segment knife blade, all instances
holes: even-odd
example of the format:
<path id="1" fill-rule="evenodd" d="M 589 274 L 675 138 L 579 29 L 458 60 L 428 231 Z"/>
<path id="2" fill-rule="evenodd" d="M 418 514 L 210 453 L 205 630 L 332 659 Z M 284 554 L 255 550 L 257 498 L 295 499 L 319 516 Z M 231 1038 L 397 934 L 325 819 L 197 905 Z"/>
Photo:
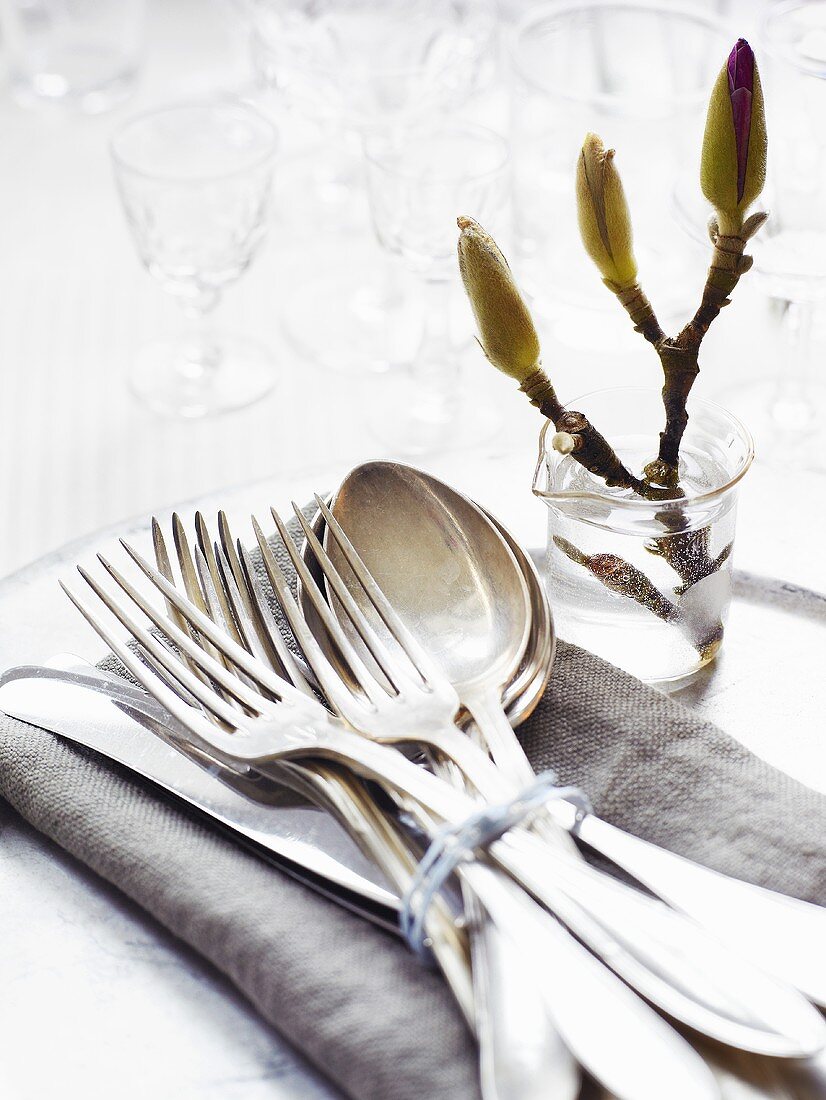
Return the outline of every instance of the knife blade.
<path id="1" fill-rule="evenodd" d="M 206 759 L 198 764 L 156 734 L 174 735 L 174 720 L 148 695 L 123 678 L 94 668 L 73 655 L 61 655 L 44 666 L 18 666 L 0 676 L 0 710 L 115 761 L 221 828 L 254 852 L 323 894 L 389 930 L 398 931 L 398 898 L 340 825 L 329 814 L 309 804 L 278 800 L 263 805 L 243 796 L 244 776 L 227 776 L 224 768 Z M 108 686 L 118 698 L 105 695 Z"/>

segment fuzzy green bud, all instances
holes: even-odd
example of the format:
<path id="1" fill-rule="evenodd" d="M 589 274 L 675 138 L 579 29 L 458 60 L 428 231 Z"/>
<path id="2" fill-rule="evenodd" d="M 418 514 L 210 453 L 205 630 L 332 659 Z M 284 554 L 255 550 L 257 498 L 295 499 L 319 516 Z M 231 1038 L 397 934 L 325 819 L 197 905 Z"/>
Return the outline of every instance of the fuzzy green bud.
<path id="1" fill-rule="evenodd" d="M 747 210 L 760 194 L 764 186 L 766 174 L 767 140 L 764 105 L 760 79 L 753 52 L 745 40 L 739 39 L 717 78 L 710 97 L 703 143 L 701 167 L 701 185 L 703 193 L 716 210 L 720 229 L 724 233 L 736 232 L 742 226 Z"/>
<path id="2" fill-rule="evenodd" d="M 539 340 L 529 311 L 515 283 L 508 263 L 495 241 L 477 222 L 467 217 L 459 217 L 456 222 L 461 230 L 458 243 L 459 266 L 464 285 L 478 326 L 480 346 L 493 366 L 521 383 L 538 369 L 541 351 Z"/>
<path id="3" fill-rule="evenodd" d="M 579 226 L 584 247 L 608 286 L 614 291 L 632 287 L 637 281 L 637 266 L 633 250 L 633 237 L 629 210 L 621 180 L 614 164 L 614 149 L 606 150 L 600 138 L 590 132 L 586 137 L 577 163 L 576 190 Z"/>

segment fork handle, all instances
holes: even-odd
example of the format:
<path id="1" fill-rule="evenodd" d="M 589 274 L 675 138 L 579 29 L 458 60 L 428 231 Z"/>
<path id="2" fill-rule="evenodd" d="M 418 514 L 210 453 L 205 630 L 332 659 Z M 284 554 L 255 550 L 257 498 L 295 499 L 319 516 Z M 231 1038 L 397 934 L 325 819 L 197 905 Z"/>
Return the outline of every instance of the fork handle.
<path id="1" fill-rule="evenodd" d="M 504 711 L 499 693 L 486 688 L 463 695 L 463 702 L 475 722 L 492 757 L 498 773 L 507 777 L 515 791 L 534 781 L 535 773 Z M 577 847 L 564 828 L 560 827 L 547 812 L 541 812 L 531 826 L 546 843 L 576 859 L 579 855 Z"/>

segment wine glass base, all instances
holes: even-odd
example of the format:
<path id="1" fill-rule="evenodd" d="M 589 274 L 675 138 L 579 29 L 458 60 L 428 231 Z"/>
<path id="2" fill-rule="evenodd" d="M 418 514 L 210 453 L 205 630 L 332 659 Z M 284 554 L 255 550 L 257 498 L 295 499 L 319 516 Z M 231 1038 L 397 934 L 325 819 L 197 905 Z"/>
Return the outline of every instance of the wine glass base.
<path id="1" fill-rule="evenodd" d="M 282 316 L 282 328 L 286 337 L 300 355 L 323 369 L 339 374 L 362 376 L 386 371 L 398 365 L 408 363 L 414 358 L 421 337 L 424 321 L 420 288 L 411 284 L 410 276 L 400 271 L 387 271 L 380 257 L 367 266 L 354 262 L 320 275 L 314 275 L 303 280 L 286 299 Z M 374 274 L 354 279 L 353 273 L 372 269 Z"/>
<path id="2" fill-rule="evenodd" d="M 373 399 L 368 419 L 371 434 L 385 449 L 389 457 L 407 458 L 440 452 L 466 449 L 488 442 L 501 430 L 502 418 L 496 407 L 485 399 L 473 400 L 470 408 L 467 398 L 468 388 L 458 383 L 455 394 L 441 395 L 437 392 L 424 392 L 409 367 L 392 371 L 374 382 Z"/>
<path id="3" fill-rule="evenodd" d="M 730 387 L 713 395 L 717 400 L 742 420 L 754 438 L 756 460 L 768 464 L 826 473 L 826 385 L 808 384 L 797 393 L 790 392 L 790 387 L 778 379 L 768 378 Z"/>
<path id="4" fill-rule="evenodd" d="M 220 350 L 220 361 L 207 369 L 199 368 L 191 359 L 192 341 L 180 338 L 157 340 L 142 347 L 137 354 L 129 379 L 130 389 L 143 404 L 162 416 L 173 418 L 195 419 L 227 412 L 249 406 L 267 394 L 274 385 L 274 359 L 266 347 L 240 337 L 218 338 L 214 342 Z"/>

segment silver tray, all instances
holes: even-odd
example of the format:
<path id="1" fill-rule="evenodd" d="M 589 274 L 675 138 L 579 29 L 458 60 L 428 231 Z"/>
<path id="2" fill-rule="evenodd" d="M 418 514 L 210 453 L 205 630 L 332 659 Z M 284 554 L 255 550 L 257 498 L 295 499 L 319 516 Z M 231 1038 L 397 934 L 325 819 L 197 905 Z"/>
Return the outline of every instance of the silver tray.
<path id="1" fill-rule="evenodd" d="M 35 1094 L 13 1078 L 5 1091 L 16 1096 L 67 1092 L 68 1082 L 121 1089 L 123 1064 L 130 1064 L 131 1095 L 174 1095 L 182 1100 L 213 1094 L 248 1100 L 335 1098 L 338 1094 L 253 1013 L 222 977 L 181 946 L 138 909 L 0 804 L 3 837 L 0 864 L 0 983 L 26 992 L 0 1008 L 0 1029 L 6 1050 L 18 1052 L 0 1070 L 0 1077 L 18 1065 L 39 1066 Z M 823 735 L 826 701 L 826 570 L 822 565 L 826 523 L 822 518 L 826 481 L 802 475 L 789 487 L 773 472 L 756 467 L 745 484 L 738 532 L 735 595 L 722 657 L 690 681 L 670 690 L 673 695 L 729 732 L 762 757 L 806 783 L 826 791 L 826 749 Z M 151 550 L 148 516 L 78 540 L 0 582 L 0 667 L 43 661 L 57 652 L 75 652 L 93 661 L 103 655 L 96 639 L 64 598 L 55 582 L 99 551 L 117 555 L 116 538 L 124 535 L 147 552 Z M 543 545 L 546 509 L 528 493 L 533 455 L 523 452 L 443 455 L 421 465 L 483 502 L 528 546 Z M 301 501 L 336 484 L 343 471 L 324 469 L 302 478 L 264 480 L 177 507 L 186 519 L 199 507 L 209 518 L 222 506 L 243 538 L 251 510 L 263 517 L 271 503 L 286 511 L 291 497 Z M 820 1076 L 795 1079 L 763 1064 L 750 1087 L 731 1077 L 726 1083 L 725 1100 L 765 1097 L 806 1100 L 826 1096 L 826 1061 Z M 44 1026 L 57 1038 L 50 1070 L 39 1055 Z M 139 1037 L 142 1058 L 134 1062 L 134 1044 Z M 164 1027 L 153 1025 L 161 1005 Z M 162 522 L 172 512 L 159 510 Z"/>

